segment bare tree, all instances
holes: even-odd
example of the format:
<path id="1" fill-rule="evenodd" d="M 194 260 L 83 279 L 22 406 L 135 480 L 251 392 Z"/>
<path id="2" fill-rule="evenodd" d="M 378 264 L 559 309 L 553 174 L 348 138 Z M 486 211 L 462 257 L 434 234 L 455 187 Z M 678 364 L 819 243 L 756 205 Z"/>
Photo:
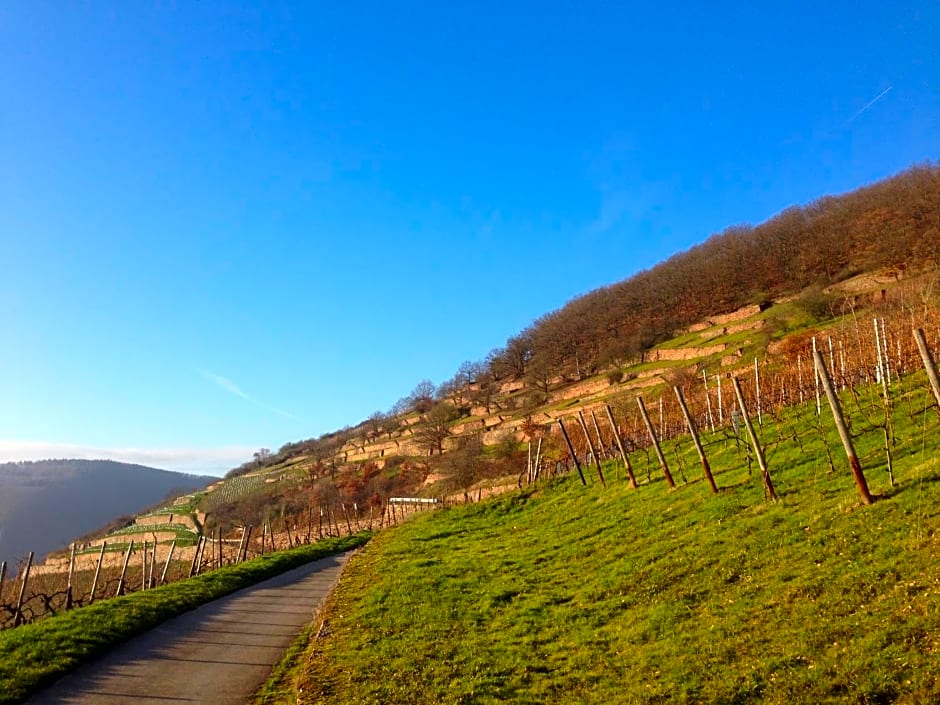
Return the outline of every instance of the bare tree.
<path id="1" fill-rule="evenodd" d="M 388 416 L 383 412 L 379 411 L 374 411 L 368 418 L 366 422 L 367 426 L 372 437 L 377 437 L 383 430 L 388 420 Z"/>
<path id="2" fill-rule="evenodd" d="M 438 402 L 424 415 L 420 424 L 415 430 L 415 439 L 418 445 L 430 455 L 434 455 L 435 450 L 440 455 L 443 451 L 443 443 L 452 433 L 450 427 L 452 423 L 457 417 L 456 409 L 447 402 Z"/>
<path id="3" fill-rule="evenodd" d="M 428 412 L 433 407 L 436 393 L 435 385 L 429 380 L 425 379 L 418 383 L 407 398 L 409 403 L 410 409 L 422 413 Z"/>

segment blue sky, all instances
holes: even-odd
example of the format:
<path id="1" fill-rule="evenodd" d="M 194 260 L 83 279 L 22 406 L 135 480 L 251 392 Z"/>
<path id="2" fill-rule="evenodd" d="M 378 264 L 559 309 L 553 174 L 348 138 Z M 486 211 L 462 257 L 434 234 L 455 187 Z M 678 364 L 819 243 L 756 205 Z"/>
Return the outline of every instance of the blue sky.
<path id="1" fill-rule="evenodd" d="M 0 460 L 68 456 L 128 458 L 167 468 L 221 472 L 249 458 L 254 449 L 320 435 L 389 408 L 424 377 L 440 384 L 465 360 L 478 360 L 535 319 L 581 293 L 621 279 L 736 223 L 757 223 L 790 205 L 849 190 L 940 155 L 940 3 L 929 2 L 733 3 L 598 3 L 31 2 L 0 4 Z"/>

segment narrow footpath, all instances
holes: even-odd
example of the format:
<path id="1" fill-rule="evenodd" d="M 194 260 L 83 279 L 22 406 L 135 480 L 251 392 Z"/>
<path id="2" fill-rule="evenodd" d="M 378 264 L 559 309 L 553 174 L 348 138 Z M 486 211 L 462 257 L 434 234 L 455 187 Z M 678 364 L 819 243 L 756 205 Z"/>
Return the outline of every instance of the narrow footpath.
<path id="1" fill-rule="evenodd" d="M 315 561 L 197 608 L 127 642 L 93 662 L 64 677 L 26 702 L 31 705 L 67 704 L 72 705 L 106 705 L 194 703 L 202 705 L 245 705 L 304 626 L 310 623 L 314 614 L 334 587 L 351 551 Z"/>

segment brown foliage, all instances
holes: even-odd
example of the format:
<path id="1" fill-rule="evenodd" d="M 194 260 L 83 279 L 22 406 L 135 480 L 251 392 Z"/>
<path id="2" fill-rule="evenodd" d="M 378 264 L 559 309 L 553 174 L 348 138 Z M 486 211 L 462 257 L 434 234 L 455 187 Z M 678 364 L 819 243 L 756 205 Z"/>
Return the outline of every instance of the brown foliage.
<path id="1" fill-rule="evenodd" d="M 488 369 L 498 378 L 509 376 L 520 378 L 531 371 L 529 383 L 545 391 L 553 375 L 576 379 L 595 373 L 601 365 L 619 364 L 684 327 L 713 315 L 732 311 L 745 304 L 798 292 L 812 285 L 825 286 L 870 269 L 888 269 L 898 273 L 921 270 L 940 264 L 940 166 L 928 164 L 910 169 L 890 179 L 838 197 L 825 197 L 804 207 L 793 206 L 760 226 L 734 226 L 698 245 L 624 281 L 593 291 L 541 318 L 487 358 Z M 803 301 L 817 313 L 824 313 L 829 302 L 819 293 Z"/>

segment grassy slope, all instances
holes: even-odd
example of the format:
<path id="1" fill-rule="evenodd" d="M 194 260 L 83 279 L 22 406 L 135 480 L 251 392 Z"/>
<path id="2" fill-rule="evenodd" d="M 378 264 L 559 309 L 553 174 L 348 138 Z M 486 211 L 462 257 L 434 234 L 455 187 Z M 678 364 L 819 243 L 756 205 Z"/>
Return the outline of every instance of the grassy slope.
<path id="1" fill-rule="evenodd" d="M 99 602 L 87 607 L 14 629 L 0 632 L 0 704 L 20 702 L 24 697 L 109 648 L 165 621 L 207 602 L 316 559 L 362 545 L 369 537 L 362 534 L 341 539 L 333 539 L 258 558 L 165 586 Z"/>
<path id="2" fill-rule="evenodd" d="M 574 476 L 487 503 L 446 510 L 379 535 L 348 568 L 327 612 L 327 629 L 311 642 L 293 675 L 293 691 L 278 701 L 349 703 L 788 702 L 940 702 L 940 425 L 921 388 L 897 407 L 896 487 L 889 488 L 877 431 L 863 434 L 858 445 L 874 493 L 881 496 L 874 506 L 862 507 L 834 432 L 827 436 L 838 470 L 830 474 L 810 404 L 764 426 L 779 503 L 766 504 L 756 468 L 750 478 L 733 441 L 710 436 L 708 450 L 722 493 L 710 497 L 688 441 L 666 451 L 680 488 L 670 493 L 653 465 L 653 482 L 631 492 L 620 475 L 606 491 L 596 484 L 584 489 Z M 641 453 L 633 459 L 644 482 L 647 464 Z M 690 483 L 683 485 L 676 461 L 680 456 Z M 856 431 L 865 425 L 856 408 Z M 786 439 L 795 432 L 803 446 Z"/>

